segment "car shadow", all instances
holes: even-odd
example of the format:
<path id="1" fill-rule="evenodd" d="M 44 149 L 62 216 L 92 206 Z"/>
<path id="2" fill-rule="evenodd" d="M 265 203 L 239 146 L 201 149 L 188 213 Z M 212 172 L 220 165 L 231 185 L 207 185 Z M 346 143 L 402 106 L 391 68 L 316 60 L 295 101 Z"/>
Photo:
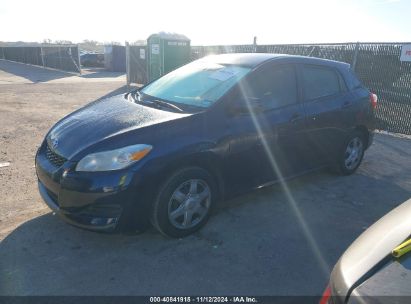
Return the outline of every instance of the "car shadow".
<path id="1" fill-rule="evenodd" d="M 76 76 L 86 79 L 95 79 L 110 78 L 116 80 L 122 80 L 119 77 L 125 76 L 123 72 L 114 72 L 108 71 L 103 68 L 86 68 L 82 69 L 82 74 L 77 73 L 73 73 L 62 71 L 45 68 L 38 66 L 32 65 L 16 62 L 4 60 L 0 60 L 0 70 L 13 75 L 24 78 L 34 83 L 45 82 L 58 79 Z"/>
<path id="2" fill-rule="evenodd" d="M 313 173 L 296 179 L 288 183 L 291 196 L 285 194 L 280 184 L 243 195 L 224 203 L 201 231 L 184 239 L 171 239 L 164 237 L 152 229 L 138 235 L 104 234 L 85 231 L 66 224 L 50 213 L 33 219 L 21 225 L 7 236 L 0 244 L 0 295 L 201 295 L 219 294 L 232 295 L 320 295 L 329 278 L 329 272 L 339 257 L 357 236 L 384 214 L 410 197 L 410 191 L 399 186 L 388 178 L 378 179 L 368 175 L 367 167 L 377 165 L 369 162 L 357 174 L 347 177 L 341 177 L 322 172 Z M 404 167 L 404 178 L 411 178 Z"/>
<path id="3" fill-rule="evenodd" d="M 77 74 L 62 71 L 54 70 L 32 65 L 21 63 L 4 60 L 0 60 L 0 70 L 26 79 L 30 81 L 35 83 L 40 82 L 46 82 L 52 80 L 68 77 L 71 77 Z"/>
<path id="4" fill-rule="evenodd" d="M 126 74 L 123 72 L 112 72 L 107 70 L 103 68 L 82 68 L 82 73 L 81 77 L 84 78 L 114 78 L 122 76 Z"/>

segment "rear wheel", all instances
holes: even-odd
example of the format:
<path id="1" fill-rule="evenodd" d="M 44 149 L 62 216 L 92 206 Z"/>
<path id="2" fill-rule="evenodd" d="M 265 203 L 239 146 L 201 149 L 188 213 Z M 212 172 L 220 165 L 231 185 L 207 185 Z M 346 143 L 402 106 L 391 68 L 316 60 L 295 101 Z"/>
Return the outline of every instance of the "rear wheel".
<path id="1" fill-rule="evenodd" d="M 341 174 L 345 175 L 349 175 L 354 173 L 357 169 L 361 163 L 364 155 L 365 148 L 365 144 L 364 137 L 362 133 L 358 131 L 354 131 L 347 139 L 340 153 L 338 164 L 338 170 Z"/>
<path id="2" fill-rule="evenodd" d="M 153 225 L 163 234 L 172 237 L 184 237 L 194 232 L 199 229 L 206 223 L 208 219 L 217 194 L 217 188 L 213 178 L 208 172 L 203 169 L 194 167 L 179 170 L 171 176 L 167 180 L 161 187 L 154 203 L 151 220 Z"/>

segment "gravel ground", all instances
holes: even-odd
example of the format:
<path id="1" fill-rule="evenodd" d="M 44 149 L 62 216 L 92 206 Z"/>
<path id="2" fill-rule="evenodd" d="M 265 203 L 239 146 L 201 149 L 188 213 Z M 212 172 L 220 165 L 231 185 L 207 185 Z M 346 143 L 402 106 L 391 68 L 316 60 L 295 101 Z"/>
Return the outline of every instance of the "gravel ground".
<path id="1" fill-rule="evenodd" d="M 41 201 L 37 188 L 34 164 L 34 155 L 46 133 L 55 122 L 69 113 L 94 100 L 106 95 L 119 93 L 125 90 L 125 76 L 118 73 L 110 73 L 103 70 L 88 70 L 80 77 L 73 74 L 49 70 L 1 60 L 0 61 L 0 162 L 10 162 L 10 166 L 0 168 L 0 194 L 2 207 L 0 213 L 0 239 L 4 238 L 9 232 L 28 219 L 48 212 L 47 208 Z"/>
<path id="2" fill-rule="evenodd" d="M 384 214 L 411 197 L 411 141 L 409 137 L 377 134 L 373 145 L 367 152 L 363 163 L 356 174 L 348 177 L 337 176 L 321 171 L 289 181 L 292 198 L 285 196 L 279 185 L 256 191 L 224 203 L 220 210 L 200 232 L 181 240 L 166 239 L 152 229 L 143 234 L 134 236 L 101 234 L 85 231 L 69 226 L 51 214 L 38 195 L 34 167 L 34 154 L 46 132 L 58 119 L 87 103 L 104 96 L 124 91 L 125 76 L 99 71 L 89 71 L 81 77 L 66 73 L 46 70 L 0 60 L 0 162 L 10 162 L 10 167 L 0 167 L 0 295 L 214 295 L 219 294 L 246 295 L 319 295 L 328 281 L 329 271 L 348 245 L 363 231 Z"/>

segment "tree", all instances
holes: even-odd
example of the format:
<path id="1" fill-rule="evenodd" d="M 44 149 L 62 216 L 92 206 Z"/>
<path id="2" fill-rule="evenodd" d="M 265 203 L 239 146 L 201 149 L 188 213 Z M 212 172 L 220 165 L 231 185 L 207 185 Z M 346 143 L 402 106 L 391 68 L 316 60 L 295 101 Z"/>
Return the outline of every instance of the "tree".
<path id="1" fill-rule="evenodd" d="M 73 44 L 71 41 L 67 40 L 55 40 L 54 43 L 57 44 Z"/>
<path id="2" fill-rule="evenodd" d="M 94 40 L 90 40 L 86 39 L 87 40 L 82 40 L 84 41 L 78 44 L 78 45 L 81 50 L 88 52 L 93 52 L 102 53 L 103 51 L 103 44 L 99 42 Z"/>

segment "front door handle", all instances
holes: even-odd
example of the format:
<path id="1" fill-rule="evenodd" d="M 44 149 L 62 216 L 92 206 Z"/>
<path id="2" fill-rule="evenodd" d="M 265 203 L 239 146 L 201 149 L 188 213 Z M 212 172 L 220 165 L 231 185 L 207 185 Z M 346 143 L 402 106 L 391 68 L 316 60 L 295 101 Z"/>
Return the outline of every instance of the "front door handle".
<path id="1" fill-rule="evenodd" d="M 302 115 L 300 113 L 296 113 L 292 115 L 289 121 L 292 123 L 294 123 L 301 119 L 302 119 Z"/>

